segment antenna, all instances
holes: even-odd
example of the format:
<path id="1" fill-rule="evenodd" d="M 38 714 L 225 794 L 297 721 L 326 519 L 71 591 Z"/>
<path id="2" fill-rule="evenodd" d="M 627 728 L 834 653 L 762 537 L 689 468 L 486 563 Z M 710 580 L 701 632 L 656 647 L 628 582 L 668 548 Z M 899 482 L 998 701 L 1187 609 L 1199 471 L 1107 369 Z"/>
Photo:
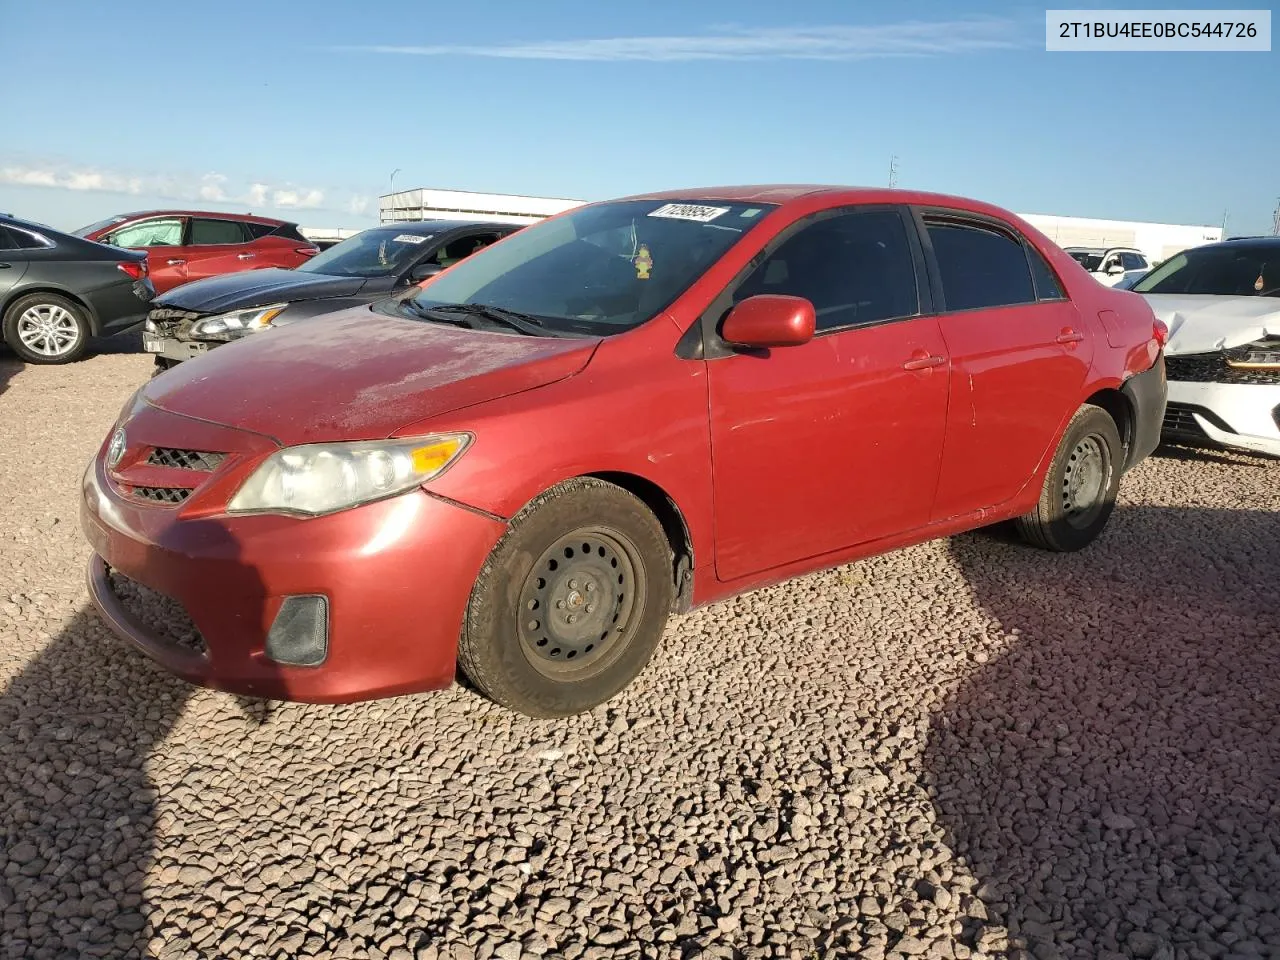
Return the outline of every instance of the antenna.
<path id="1" fill-rule="evenodd" d="M 891 189 L 897 187 L 898 175 L 898 159 L 897 155 L 892 155 L 889 170 L 889 178 L 888 185 Z"/>
<path id="2" fill-rule="evenodd" d="M 1280 236 L 1280 197 L 1277 200 L 1277 206 L 1273 216 L 1273 235 Z"/>

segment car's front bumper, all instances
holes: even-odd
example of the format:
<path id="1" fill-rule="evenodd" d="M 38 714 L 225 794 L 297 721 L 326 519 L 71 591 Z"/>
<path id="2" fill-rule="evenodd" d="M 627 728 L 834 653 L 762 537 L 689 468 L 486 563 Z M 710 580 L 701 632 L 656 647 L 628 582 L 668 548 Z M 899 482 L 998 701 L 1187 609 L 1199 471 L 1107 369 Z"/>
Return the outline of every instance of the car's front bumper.
<path id="1" fill-rule="evenodd" d="M 1276 456 L 1280 456 L 1280 384 L 1238 384 L 1171 380 L 1168 385 L 1169 410 L 1165 418 L 1164 435 L 1168 440 L 1205 445 L 1216 445 Z"/>
<path id="2" fill-rule="evenodd" d="M 230 516 L 213 510 L 195 494 L 179 505 L 140 502 L 107 473 L 101 452 L 84 476 L 80 523 L 94 551 L 89 568 L 89 592 L 111 628 L 177 675 L 193 683 L 245 695 L 312 702 L 346 702 L 447 687 L 454 678 L 457 640 L 475 577 L 506 525 L 502 521 L 442 500 L 419 490 L 326 516 L 302 519 L 277 515 Z M 267 638 L 287 597 L 326 597 L 327 630 L 323 662 L 310 667 L 279 663 L 267 655 Z M 152 626 L 114 588 L 108 569 L 179 604 L 203 641 L 203 650 L 177 642 L 166 630 Z M 205 485 L 227 487 L 216 471 Z"/>

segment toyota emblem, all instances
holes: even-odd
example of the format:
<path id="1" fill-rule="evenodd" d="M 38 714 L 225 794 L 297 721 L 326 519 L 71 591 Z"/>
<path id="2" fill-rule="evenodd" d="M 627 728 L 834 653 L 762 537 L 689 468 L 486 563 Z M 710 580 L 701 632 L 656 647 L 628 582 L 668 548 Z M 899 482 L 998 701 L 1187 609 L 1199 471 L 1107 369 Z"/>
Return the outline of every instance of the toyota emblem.
<path id="1" fill-rule="evenodd" d="M 126 437 L 124 429 L 117 429 L 112 436 L 110 442 L 107 452 L 107 463 L 109 467 L 114 468 L 120 462 L 124 455 L 126 448 Z"/>

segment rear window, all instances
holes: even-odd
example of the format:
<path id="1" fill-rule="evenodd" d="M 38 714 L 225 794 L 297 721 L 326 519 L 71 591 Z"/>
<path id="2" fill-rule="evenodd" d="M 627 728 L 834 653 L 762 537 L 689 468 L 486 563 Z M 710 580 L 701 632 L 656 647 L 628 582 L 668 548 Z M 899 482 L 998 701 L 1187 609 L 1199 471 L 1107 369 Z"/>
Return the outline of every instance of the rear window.
<path id="1" fill-rule="evenodd" d="M 1001 307 L 1036 302 L 1036 296 L 1029 265 L 1022 243 L 1000 230 L 975 223 L 925 220 L 941 276 L 946 310 L 951 311 Z"/>

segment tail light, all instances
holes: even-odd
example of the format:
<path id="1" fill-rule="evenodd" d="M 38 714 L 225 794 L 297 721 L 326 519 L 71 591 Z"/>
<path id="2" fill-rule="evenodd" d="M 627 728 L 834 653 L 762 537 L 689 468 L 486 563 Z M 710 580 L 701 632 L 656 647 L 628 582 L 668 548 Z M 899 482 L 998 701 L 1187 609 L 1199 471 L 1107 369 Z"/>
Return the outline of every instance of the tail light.
<path id="1" fill-rule="evenodd" d="M 1159 318 L 1155 318 L 1153 322 L 1153 337 L 1162 348 L 1167 343 L 1169 333 L 1167 325 Z"/>
<path id="2" fill-rule="evenodd" d="M 320 251 L 318 247 L 312 246 L 303 246 L 295 248 L 296 253 L 309 257 L 317 255 Z"/>
<path id="3" fill-rule="evenodd" d="M 143 280 L 148 274 L 148 265 L 146 260 L 140 261 L 131 261 L 121 262 L 117 264 L 117 269 L 124 273 L 134 280 Z"/>

